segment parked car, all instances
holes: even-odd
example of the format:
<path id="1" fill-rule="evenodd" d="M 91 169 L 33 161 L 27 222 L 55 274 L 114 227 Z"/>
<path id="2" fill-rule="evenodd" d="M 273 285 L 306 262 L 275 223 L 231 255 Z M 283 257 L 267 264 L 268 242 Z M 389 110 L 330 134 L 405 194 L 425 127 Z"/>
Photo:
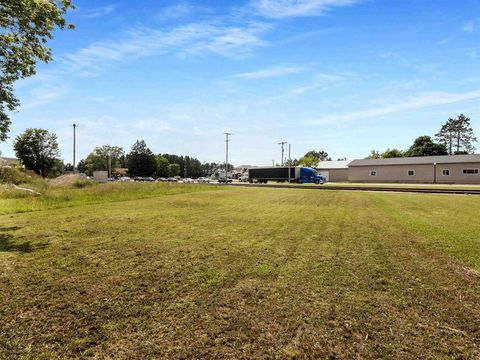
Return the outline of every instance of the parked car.
<path id="1" fill-rule="evenodd" d="M 194 183 L 194 180 L 190 178 L 185 178 L 181 181 L 184 183 Z"/>
<path id="2" fill-rule="evenodd" d="M 238 178 L 239 182 L 247 182 L 249 181 L 249 177 L 248 174 L 244 174 L 242 175 Z"/>
<path id="3" fill-rule="evenodd" d="M 174 177 L 170 177 L 166 180 L 169 182 L 178 182 L 177 178 Z"/>
<path id="4" fill-rule="evenodd" d="M 166 182 L 167 180 L 167 179 L 163 177 L 160 177 L 155 180 L 158 182 Z"/>
<path id="5" fill-rule="evenodd" d="M 121 182 L 129 182 L 133 180 L 129 177 L 122 177 L 118 180 Z"/>
<path id="6" fill-rule="evenodd" d="M 210 183 L 210 179 L 206 177 L 201 177 L 197 179 L 197 182 L 200 183 Z"/>
<path id="7" fill-rule="evenodd" d="M 219 183 L 232 183 L 232 179 L 231 178 L 221 177 L 218 179 Z"/>

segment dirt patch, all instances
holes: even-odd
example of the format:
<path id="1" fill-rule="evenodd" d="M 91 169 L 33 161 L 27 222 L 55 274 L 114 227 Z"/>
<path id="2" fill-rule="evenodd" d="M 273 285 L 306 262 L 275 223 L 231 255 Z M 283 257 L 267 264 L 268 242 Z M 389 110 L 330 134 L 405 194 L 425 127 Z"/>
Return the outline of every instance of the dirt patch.
<path id="1" fill-rule="evenodd" d="M 66 174 L 68 175 L 63 175 L 51 180 L 50 183 L 55 186 L 68 186 L 73 185 L 78 182 L 81 181 L 87 181 L 90 179 L 84 174 Z"/>

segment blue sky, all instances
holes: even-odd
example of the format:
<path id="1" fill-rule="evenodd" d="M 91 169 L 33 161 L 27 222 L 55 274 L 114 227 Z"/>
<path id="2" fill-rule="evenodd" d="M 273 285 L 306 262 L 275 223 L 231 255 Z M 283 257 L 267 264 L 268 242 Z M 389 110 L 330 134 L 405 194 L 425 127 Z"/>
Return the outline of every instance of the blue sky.
<path id="1" fill-rule="evenodd" d="M 365 156 L 373 149 L 383 150 L 389 147 L 407 148 L 419 134 L 433 135 L 445 120 L 462 112 L 472 119 L 472 125 L 480 138 L 480 0 L 324 0 L 164 1 L 160 0 L 116 1 L 76 0 L 77 10 L 69 15 L 77 30 L 57 33 L 52 45 L 55 61 L 40 67 L 36 77 L 17 83 L 16 90 L 23 106 L 13 116 L 11 139 L 29 127 L 42 127 L 58 134 L 63 159 L 72 161 L 72 123 L 78 123 L 78 158 L 84 158 L 96 145 L 120 145 L 128 151 L 136 139 L 144 139 L 154 153 L 174 153 L 194 156 L 203 161 L 221 161 L 224 157 L 224 131 L 234 132 L 229 155 L 234 164 L 270 165 L 272 159 L 280 161 L 279 141 L 289 141 L 292 146 L 292 157 L 299 157 L 310 149 L 325 150 L 334 158 L 345 157 L 351 159 Z M 4 155 L 13 155 L 10 140 L 0 145 Z"/>

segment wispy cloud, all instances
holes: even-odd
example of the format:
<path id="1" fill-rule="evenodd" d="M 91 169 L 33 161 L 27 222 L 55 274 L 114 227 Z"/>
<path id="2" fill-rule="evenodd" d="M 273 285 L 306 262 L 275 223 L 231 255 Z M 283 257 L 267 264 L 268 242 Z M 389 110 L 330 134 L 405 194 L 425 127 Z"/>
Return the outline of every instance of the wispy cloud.
<path id="1" fill-rule="evenodd" d="M 251 6 L 258 15 L 265 17 L 277 19 L 291 17 L 295 17 L 316 16 L 321 15 L 335 7 L 341 7 L 350 6 L 360 2 L 362 0 L 252 0 Z"/>
<path id="2" fill-rule="evenodd" d="M 22 109 L 31 109 L 44 104 L 56 101 L 64 97 L 67 91 L 66 87 L 62 86 L 50 86 L 46 87 L 40 87 L 32 89 L 22 100 Z"/>
<path id="3" fill-rule="evenodd" d="M 65 60 L 72 70 L 88 71 L 87 75 L 91 75 L 93 71 L 102 67 L 105 63 L 122 61 L 135 59 L 159 53 L 169 53 L 173 52 L 184 57 L 194 54 L 214 53 L 233 58 L 248 56 L 255 47 L 265 45 L 264 41 L 258 36 L 269 28 L 269 24 L 253 23 L 243 26 L 225 26 L 208 23 L 193 23 L 176 27 L 167 31 L 148 28 L 139 29 L 129 32 L 125 39 L 112 42 L 101 42 L 93 44 L 74 53 L 64 56 Z"/>
<path id="4" fill-rule="evenodd" d="M 242 73 L 234 75 L 234 77 L 244 79 L 252 80 L 270 78 L 277 77 L 281 77 L 306 71 L 307 70 L 305 67 L 283 66 L 274 67 L 251 72 Z"/>
<path id="5" fill-rule="evenodd" d="M 194 7 L 186 2 L 182 1 L 174 5 L 166 7 L 162 9 L 158 16 L 160 20 L 174 20 L 183 18 L 188 16 L 192 14 Z"/>
<path id="6" fill-rule="evenodd" d="M 351 73 L 338 73 L 333 74 L 325 73 L 319 73 L 313 77 L 312 81 L 308 84 L 300 86 L 293 88 L 291 92 L 294 94 L 303 94 L 310 91 L 314 90 L 327 85 L 330 86 L 333 84 L 337 84 L 345 82 L 354 79 L 358 78 L 357 74 Z"/>
<path id="7" fill-rule="evenodd" d="M 475 31 L 476 25 L 476 21 L 472 20 L 465 22 L 462 27 L 462 31 L 469 33 L 473 33 Z"/>
<path id="8" fill-rule="evenodd" d="M 424 108 L 451 104 L 474 100 L 480 99 L 480 90 L 464 93 L 452 93 L 444 92 L 424 93 L 414 97 L 405 99 L 396 103 L 365 110 L 351 112 L 351 113 L 337 115 L 330 117 L 320 118 L 309 123 L 313 124 L 320 124 L 333 123 L 345 121 L 364 120 L 371 118 L 381 117 L 387 115 L 400 112 L 414 110 Z"/>
<path id="9" fill-rule="evenodd" d="M 87 18 L 89 19 L 102 17 L 107 15 L 111 13 L 116 9 L 116 5 L 112 4 L 101 7 L 96 8 L 89 10 L 82 14 L 82 17 Z"/>

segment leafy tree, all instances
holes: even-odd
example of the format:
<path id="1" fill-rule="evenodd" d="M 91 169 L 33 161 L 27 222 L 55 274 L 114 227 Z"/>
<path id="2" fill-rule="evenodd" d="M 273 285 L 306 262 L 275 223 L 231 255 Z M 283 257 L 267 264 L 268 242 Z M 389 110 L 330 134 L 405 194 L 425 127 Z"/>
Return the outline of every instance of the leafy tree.
<path id="1" fill-rule="evenodd" d="M 44 177 L 48 175 L 60 154 L 58 146 L 57 137 L 55 134 L 50 134 L 47 130 L 36 128 L 29 128 L 22 134 L 16 137 L 13 145 L 17 158 L 19 158 L 26 168 L 32 170 L 36 173 Z"/>
<path id="2" fill-rule="evenodd" d="M 167 171 L 169 177 L 179 176 L 180 174 L 181 168 L 179 164 L 173 163 L 172 164 L 168 164 Z"/>
<path id="3" fill-rule="evenodd" d="M 124 152 L 123 148 L 115 146 L 104 145 L 100 147 L 95 148 L 93 152 L 85 159 L 85 174 L 92 175 L 94 171 L 108 171 L 109 157 L 110 159 L 112 173 L 113 170 L 122 166 L 122 157 L 124 156 Z"/>
<path id="4" fill-rule="evenodd" d="M 65 164 L 64 165 L 64 171 L 67 172 L 73 172 L 74 168 L 73 170 L 73 165 L 71 163 L 67 163 Z"/>
<path id="5" fill-rule="evenodd" d="M 45 45 L 52 38 L 55 28 L 64 29 L 67 25 L 64 16 L 68 9 L 73 7 L 71 0 L 44 0 L 40 1 L 26 0 L 0 0 L 0 141 L 6 140 L 11 120 L 7 113 L 15 110 L 19 105 L 19 101 L 14 94 L 14 84 L 17 80 L 35 75 L 37 61 L 48 62 L 52 59 L 51 49 Z M 73 24 L 67 26 L 73 29 Z"/>
<path id="6" fill-rule="evenodd" d="M 393 148 L 395 149 L 388 149 L 381 154 L 381 158 L 400 158 L 405 156 L 405 152 L 401 150 L 397 149 Z"/>
<path id="7" fill-rule="evenodd" d="M 443 144 L 435 143 L 430 136 L 423 135 L 419 137 L 415 140 L 413 145 L 406 151 L 405 156 L 408 157 L 429 156 L 446 155 L 448 154 L 447 147 Z"/>
<path id="8" fill-rule="evenodd" d="M 470 124 L 470 119 L 461 113 L 456 119 L 450 118 L 442 126 L 439 132 L 435 135 L 437 141 L 445 145 L 448 150 L 448 155 L 457 154 L 466 154 L 476 152 L 473 143 L 477 141 L 476 137 L 474 135 L 473 130 Z"/>
<path id="9" fill-rule="evenodd" d="M 365 159 L 380 159 L 381 157 L 381 156 L 380 152 L 376 150 L 372 150 L 370 153 Z"/>
<path id="10" fill-rule="evenodd" d="M 137 140 L 133 146 L 131 151 L 128 156 L 127 164 L 128 166 L 129 174 L 133 176 L 143 176 L 145 177 L 154 175 L 156 171 L 156 166 L 155 157 L 151 151 L 147 146 L 144 140 Z"/>
<path id="11" fill-rule="evenodd" d="M 86 167 L 85 160 L 81 159 L 83 160 L 80 160 L 76 166 L 78 172 L 83 173 L 87 172 L 86 171 Z M 73 164 L 72 167 L 73 169 Z"/>
<path id="12" fill-rule="evenodd" d="M 285 166 L 298 166 L 299 164 L 299 160 L 297 159 L 290 159 L 292 160 L 287 159 L 285 162 Z"/>
<path id="13" fill-rule="evenodd" d="M 311 150 L 304 155 L 304 157 L 314 157 L 318 159 L 318 161 L 316 162 L 323 161 L 330 161 L 332 160 L 329 156 L 327 152 L 323 151 L 319 151 Z"/>
<path id="14" fill-rule="evenodd" d="M 156 175 L 162 177 L 168 177 L 168 166 L 169 164 L 168 159 L 161 155 L 157 155 L 156 157 L 155 155 L 156 167 Z"/>
<path id="15" fill-rule="evenodd" d="M 318 162 L 319 164 L 319 160 L 316 156 L 312 155 L 307 155 L 309 156 L 305 156 L 301 157 L 298 161 L 299 165 L 307 166 L 308 167 L 312 167 L 317 166 Z"/>

